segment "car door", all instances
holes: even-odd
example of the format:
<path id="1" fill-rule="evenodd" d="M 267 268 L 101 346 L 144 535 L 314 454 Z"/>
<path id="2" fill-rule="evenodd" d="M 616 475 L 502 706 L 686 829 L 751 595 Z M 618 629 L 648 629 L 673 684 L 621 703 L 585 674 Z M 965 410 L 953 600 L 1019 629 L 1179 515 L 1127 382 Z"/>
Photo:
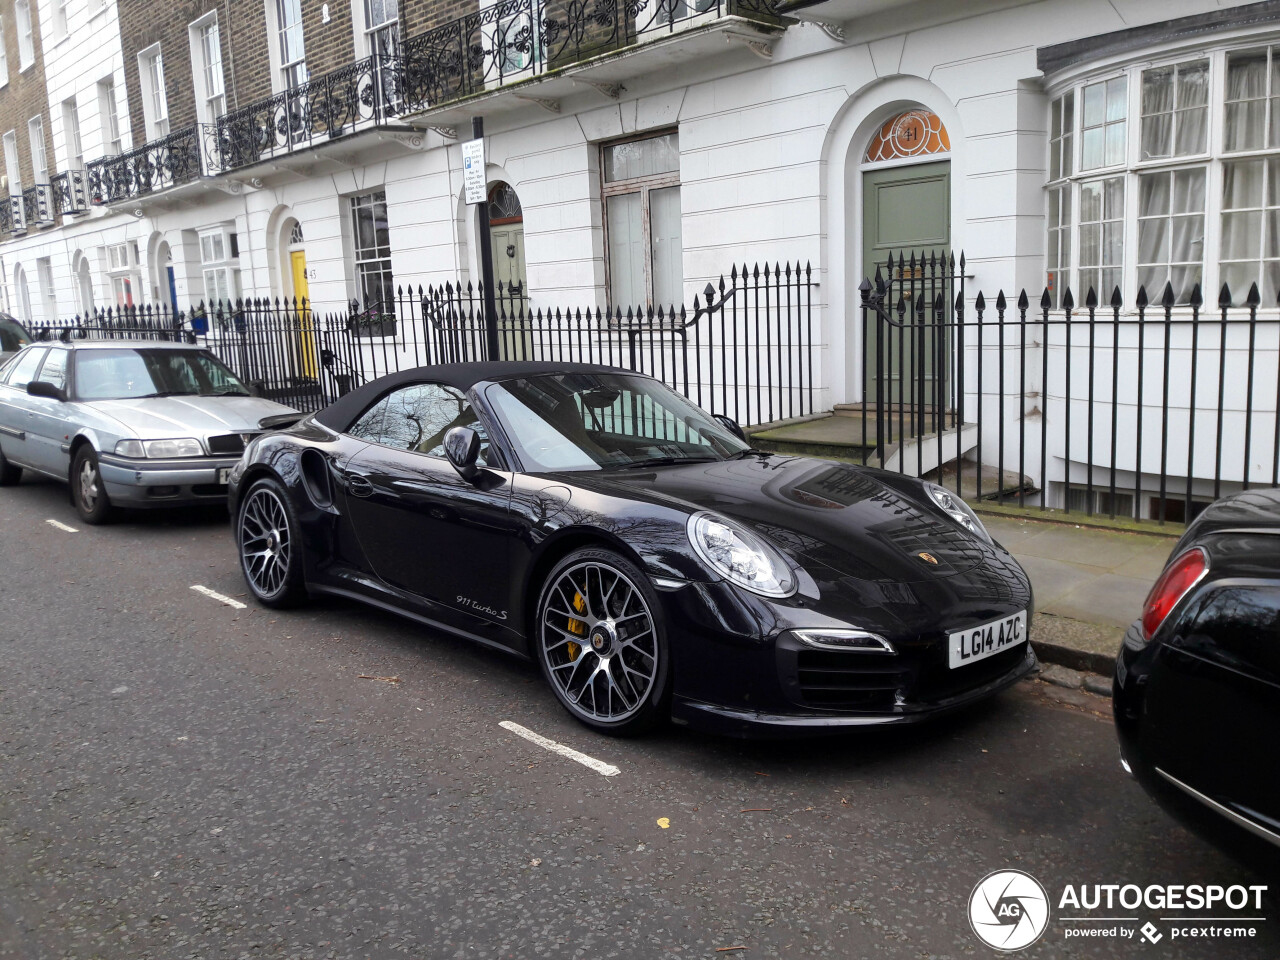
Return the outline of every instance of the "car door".
<path id="1" fill-rule="evenodd" d="M 10 371 L 5 383 L 0 385 L 0 448 L 6 459 L 16 465 L 31 467 L 35 466 L 28 440 L 29 426 L 29 401 L 33 399 L 26 392 L 26 384 L 33 379 L 48 350 L 46 347 L 30 347 L 20 355 Z"/>
<path id="2" fill-rule="evenodd" d="M 352 436 L 373 441 L 343 464 L 348 516 L 373 571 L 387 584 L 420 598 L 441 618 L 471 628 L 515 627 L 506 608 L 510 537 L 513 529 L 509 510 L 511 474 L 488 467 L 474 483 L 462 479 L 443 454 L 443 438 L 448 429 L 458 424 L 484 431 L 463 391 L 441 383 L 414 383 L 393 391 L 351 427 Z M 482 447 L 482 462 L 490 458 L 487 440 Z"/>
<path id="3" fill-rule="evenodd" d="M 28 395 L 26 399 L 27 411 L 27 431 L 26 443 L 32 467 L 57 476 L 67 476 L 69 471 L 69 441 L 73 430 L 73 404 L 58 399 Z M 46 357 L 34 378 L 51 384 L 61 390 L 67 390 L 69 351 L 63 347 L 51 347 Z"/>

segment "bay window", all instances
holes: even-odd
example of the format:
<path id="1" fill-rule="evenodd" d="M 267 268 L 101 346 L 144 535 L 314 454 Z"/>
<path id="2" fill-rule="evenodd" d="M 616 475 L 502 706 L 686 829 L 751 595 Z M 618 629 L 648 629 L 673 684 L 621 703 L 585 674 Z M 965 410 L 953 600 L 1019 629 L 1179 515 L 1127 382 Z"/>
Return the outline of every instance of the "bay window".
<path id="1" fill-rule="evenodd" d="M 1242 303 L 1256 281 L 1263 303 L 1274 304 L 1280 291 L 1280 63 L 1280 46 L 1254 46 L 1239 49 L 1198 52 L 1088 75 L 1053 91 L 1049 112 L 1046 199 L 1046 284 L 1056 306 L 1068 286 L 1079 306 L 1092 288 L 1103 305 L 1119 286 L 1124 304 L 1132 306 L 1141 287 L 1150 302 L 1160 303 L 1169 285 L 1177 305 L 1188 305 L 1198 284 L 1202 302 L 1213 307 L 1225 283 L 1235 304 Z"/>

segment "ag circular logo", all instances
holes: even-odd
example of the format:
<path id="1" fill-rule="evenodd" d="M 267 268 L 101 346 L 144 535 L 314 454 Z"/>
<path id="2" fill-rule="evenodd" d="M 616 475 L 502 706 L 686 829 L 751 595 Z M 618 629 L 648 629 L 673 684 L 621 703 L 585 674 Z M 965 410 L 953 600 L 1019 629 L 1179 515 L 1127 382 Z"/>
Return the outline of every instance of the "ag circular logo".
<path id="1" fill-rule="evenodd" d="M 976 885 L 969 899 L 968 914 L 973 932 L 987 945 L 1001 951 L 1012 952 L 1028 947 L 1039 939 L 1047 928 L 1049 919 L 1049 901 L 1045 889 L 1029 874 L 1016 870 L 1001 870 L 990 873 Z"/>

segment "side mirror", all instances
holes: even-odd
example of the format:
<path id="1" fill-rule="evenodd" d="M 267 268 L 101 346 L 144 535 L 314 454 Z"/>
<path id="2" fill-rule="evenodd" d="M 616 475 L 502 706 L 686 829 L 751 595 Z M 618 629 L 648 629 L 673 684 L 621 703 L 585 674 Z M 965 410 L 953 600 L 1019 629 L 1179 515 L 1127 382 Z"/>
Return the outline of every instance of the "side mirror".
<path id="1" fill-rule="evenodd" d="M 722 426 L 739 439 L 749 443 L 747 436 L 739 424 L 734 420 L 726 415 L 718 414 L 713 414 L 713 418 Z"/>
<path id="2" fill-rule="evenodd" d="M 473 481 L 480 472 L 478 461 L 481 445 L 481 439 L 477 432 L 470 427 L 454 426 L 446 432 L 443 444 L 446 456 L 460 476 L 468 482 Z"/>
<path id="3" fill-rule="evenodd" d="M 46 381 L 41 381 L 37 380 L 28 382 L 26 389 L 29 395 L 64 401 L 65 397 L 61 389 Z"/>

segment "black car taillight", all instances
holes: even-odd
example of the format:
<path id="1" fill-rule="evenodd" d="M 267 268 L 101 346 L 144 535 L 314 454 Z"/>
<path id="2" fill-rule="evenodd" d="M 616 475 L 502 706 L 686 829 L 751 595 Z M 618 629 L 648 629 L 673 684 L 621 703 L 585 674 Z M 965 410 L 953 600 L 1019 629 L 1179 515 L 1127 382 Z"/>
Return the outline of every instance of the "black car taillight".
<path id="1" fill-rule="evenodd" d="M 1207 574 L 1209 567 L 1209 557 L 1203 547 L 1195 546 L 1182 553 L 1169 564 L 1153 586 L 1145 602 L 1142 617 L 1143 638 L 1149 641 L 1184 596 Z"/>

